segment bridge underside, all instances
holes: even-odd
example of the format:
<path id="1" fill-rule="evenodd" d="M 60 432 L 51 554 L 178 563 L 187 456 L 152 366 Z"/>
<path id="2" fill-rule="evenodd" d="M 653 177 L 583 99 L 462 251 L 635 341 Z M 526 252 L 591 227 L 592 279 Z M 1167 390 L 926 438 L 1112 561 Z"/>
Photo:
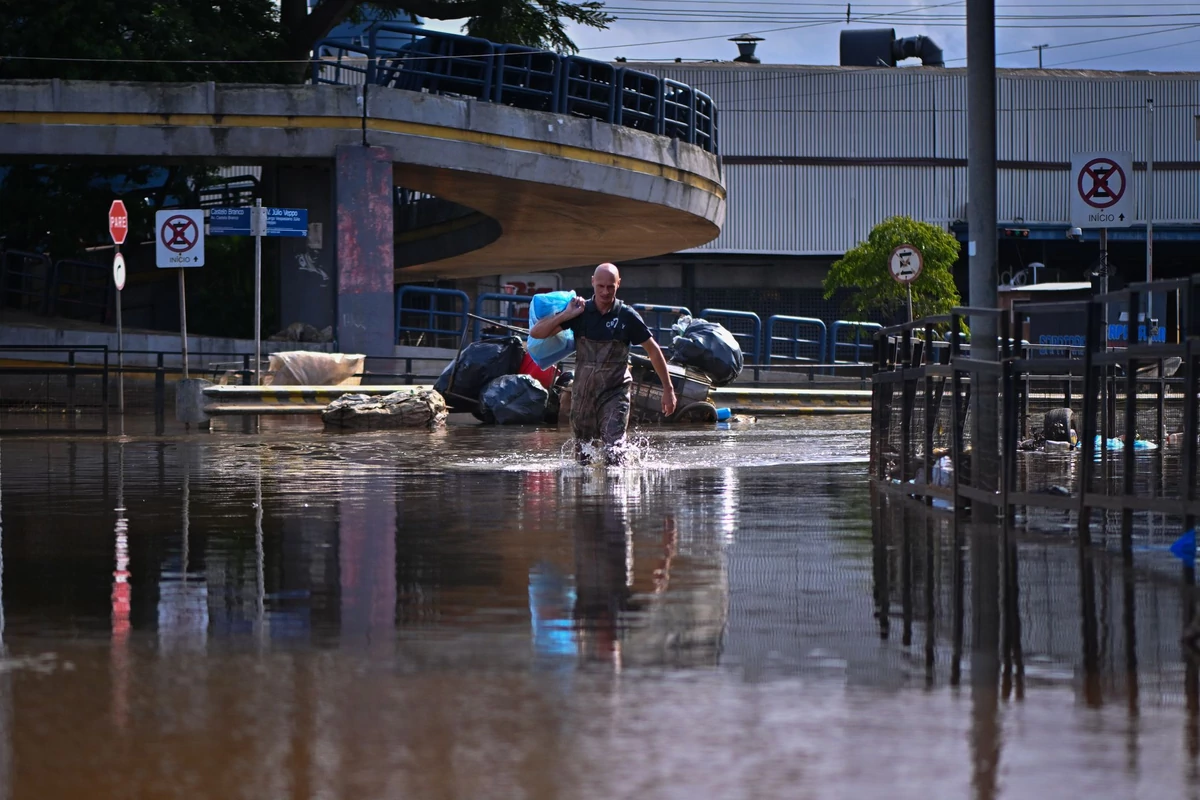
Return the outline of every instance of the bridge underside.
<path id="1" fill-rule="evenodd" d="M 394 173 L 396 184 L 421 191 L 478 211 L 479 215 L 460 217 L 458 225 L 442 223 L 397 233 L 397 281 L 428 277 L 474 277 L 516 270 L 527 272 L 610 261 L 622 261 L 684 249 L 716 237 L 720 229 L 710 220 L 671 207 L 613 194 L 603 194 L 566 185 L 547 184 L 493 175 L 397 163 Z M 421 248 L 421 244 L 440 240 L 442 246 Z M 484 238 L 495 233 L 492 241 L 477 242 L 482 228 Z"/>

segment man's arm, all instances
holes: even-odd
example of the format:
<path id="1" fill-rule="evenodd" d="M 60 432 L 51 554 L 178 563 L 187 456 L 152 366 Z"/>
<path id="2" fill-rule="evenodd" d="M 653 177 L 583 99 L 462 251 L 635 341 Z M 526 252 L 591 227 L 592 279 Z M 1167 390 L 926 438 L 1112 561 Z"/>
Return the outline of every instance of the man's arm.
<path id="1" fill-rule="evenodd" d="M 674 413 L 676 405 L 676 396 L 663 352 L 654 338 L 650 337 L 640 345 L 646 350 L 654 369 L 663 387 L 662 400 L 662 413 L 668 417 Z"/>
<path id="2" fill-rule="evenodd" d="M 576 296 L 571 300 L 566 309 L 554 315 L 539 320 L 530 331 L 530 338 L 545 339 L 555 335 L 561 331 L 566 323 L 582 314 L 586 303 L 583 298 Z"/>

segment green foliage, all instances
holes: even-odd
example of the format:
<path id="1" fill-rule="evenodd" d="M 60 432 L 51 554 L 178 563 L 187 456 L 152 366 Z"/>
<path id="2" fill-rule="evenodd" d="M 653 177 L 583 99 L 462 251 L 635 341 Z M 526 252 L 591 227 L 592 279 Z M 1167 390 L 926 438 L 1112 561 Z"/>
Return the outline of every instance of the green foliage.
<path id="1" fill-rule="evenodd" d="M 277 59 L 280 41 L 277 6 L 270 0 L 67 0 L 33 3 L 23 0 L 0 0 L 0 74 L 0 78 L 46 78 L 163 81 L 197 81 L 272 82 L 285 80 L 286 72 L 280 65 L 228 63 Z M 53 59 L 96 59 L 74 61 Z"/>
<path id="2" fill-rule="evenodd" d="M 946 313 L 961 302 L 953 277 L 953 267 L 959 256 L 959 243 L 953 235 L 935 225 L 896 215 L 874 226 L 865 242 L 861 242 L 833 264 L 824 282 L 825 298 L 829 299 L 842 288 L 854 289 L 847 302 L 851 310 L 861 315 L 879 314 L 893 317 L 904 316 L 907 299 L 906 287 L 891 276 L 888 262 L 892 250 L 902 244 L 909 244 L 921 250 L 924 264 L 921 275 L 911 284 L 914 318 Z"/>
<path id="3" fill-rule="evenodd" d="M 578 48 L 566 33 L 565 21 L 604 30 L 616 18 L 604 12 L 601 2 L 568 3 L 557 0 L 486 0 L 486 12 L 470 18 L 464 28 L 466 34 L 499 42 L 518 44 L 566 53 L 578 53 Z"/>
<path id="4" fill-rule="evenodd" d="M 119 198 L 125 202 L 130 217 L 131 245 L 137 236 L 148 239 L 156 209 L 172 201 L 178 204 L 191 198 L 189 182 L 207 173 L 204 168 L 185 169 L 129 165 L 108 167 L 75 163 L 37 164 L 20 163 L 7 167 L 0 165 L 0 236 L 6 236 L 6 247 L 48 254 L 54 259 L 82 257 L 86 248 L 111 243 L 107 228 L 107 212 L 113 200 Z"/>

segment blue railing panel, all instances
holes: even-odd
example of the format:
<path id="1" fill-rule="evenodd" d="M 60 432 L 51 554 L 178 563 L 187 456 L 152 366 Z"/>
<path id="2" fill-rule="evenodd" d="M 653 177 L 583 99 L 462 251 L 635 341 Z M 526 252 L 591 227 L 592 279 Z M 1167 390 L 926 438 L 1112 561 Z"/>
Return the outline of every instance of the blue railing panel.
<path id="1" fill-rule="evenodd" d="M 830 331 L 830 363 L 867 363 L 873 361 L 874 351 L 873 339 L 876 331 L 882 330 L 882 325 L 870 322 L 841 320 L 835 320 Z M 839 358 L 839 352 L 850 351 L 851 358 Z"/>
<path id="2" fill-rule="evenodd" d="M 461 337 L 467 328 L 470 301 L 466 293 L 459 290 L 416 286 L 401 286 L 395 292 L 395 341 L 400 344 L 401 333 L 427 333 L 431 335 L 455 335 Z M 449 297 L 457 300 L 458 309 L 453 311 L 437 309 L 437 302 L 438 297 Z M 456 321 L 455 328 L 439 327 L 437 323 L 443 319 L 452 319 Z M 427 325 L 404 324 L 410 319 L 423 316 L 427 319 Z M 406 305 L 405 301 L 411 298 L 422 298 L 427 301 L 421 306 Z"/>
<path id="3" fill-rule="evenodd" d="M 746 363 L 757 363 L 762 352 L 761 341 L 762 324 L 759 316 L 754 312 L 709 308 L 701 311 L 700 317 L 708 321 L 721 322 L 737 340 L 743 352 L 743 357 Z M 737 329 L 747 325 L 752 329 L 749 333 Z"/>
<path id="4" fill-rule="evenodd" d="M 620 70 L 621 101 L 618 105 L 616 123 L 623 126 L 633 128 L 654 134 L 661 134 L 663 123 L 662 107 L 663 87 L 662 79 L 652 74 L 625 68 Z"/>
<path id="5" fill-rule="evenodd" d="M 493 96 L 498 103 L 533 110 L 553 112 L 558 102 L 562 75 L 561 60 L 556 54 L 517 45 L 497 45 Z"/>
<path id="6" fill-rule="evenodd" d="M 314 48 L 312 83 L 355 84 L 363 82 L 413 91 L 463 96 L 530 109 L 590 118 L 675 138 L 717 153 L 716 113 L 711 97 L 680 82 L 667 80 L 652 74 L 578 56 L 566 56 L 517 45 L 493 43 L 483 39 L 430 30 L 420 25 L 380 24 L 372 28 L 366 47 L 359 41 L 325 40 Z"/>
<path id="7" fill-rule="evenodd" d="M 508 325 L 527 329 L 529 325 L 529 305 L 532 301 L 532 296 L 500 293 L 482 293 L 476 298 L 475 315 Z M 473 321 L 473 339 L 478 340 L 481 335 L 483 322 L 477 319 Z M 485 304 L 494 304 L 497 313 L 491 314 L 485 313 Z"/>
<path id="8" fill-rule="evenodd" d="M 691 316 L 690 310 L 683 306 L 677 306 L 635 303 L 631 305 L 643 318 L 656 341 L 661 347 L 669 347 L 673 339 L 672 327 L 680 316 Z M 671 318 L 664 322 L 664 317 Z"/>
<path id="9" fill-rule="evenodd" d="M 663 134 L 690 143 L 695 143 L 695 94 L 691 87 L 670 79 L 662 81 L 664 94 L 663 105 L 664 123 Z"/>
<path id="10" fill-rule="evenodd" d="M 774 360 L 794 362 L 822 363 L 825 357 L 827 338 L 827 326 L 823 320 L 816 318 L 798 317 L 782 315 L 772 315 L 767 322 L 764 363 L 770 364 Z M 776 334 L 777 327 L 781 330 Z"/>

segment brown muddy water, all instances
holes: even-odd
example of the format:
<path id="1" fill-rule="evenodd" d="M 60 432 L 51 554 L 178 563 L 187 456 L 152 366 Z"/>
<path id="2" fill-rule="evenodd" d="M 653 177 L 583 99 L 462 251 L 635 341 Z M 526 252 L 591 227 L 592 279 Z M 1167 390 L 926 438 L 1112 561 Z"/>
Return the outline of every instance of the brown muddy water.
<path id="1" fill-rule="evenodd" d="M 1065 533 L 1023 536 L 1009 564 L 1017 582 L 999 587 L 995 530 L 955 535 L 946 515 L 874 494 L 866 480 L 867 417 L 761 420 L 755 425 L 650 432 L 635 466 L 583 469 L 563 461 L 565 432 L 453 425 L 444 432 L 330 435 L 307 425 L 267 423 L 262 434 L 223 433 L 115 438 L 6 438 L 0 442 L 0 635 L 0 798 L 663 798 L 1200 797 L 1197 674 L 1179 642 L 1191 596 L 1164 531 L 1143 540 L 1132 570 L 1101 552 L 1082 560 Z"/>

